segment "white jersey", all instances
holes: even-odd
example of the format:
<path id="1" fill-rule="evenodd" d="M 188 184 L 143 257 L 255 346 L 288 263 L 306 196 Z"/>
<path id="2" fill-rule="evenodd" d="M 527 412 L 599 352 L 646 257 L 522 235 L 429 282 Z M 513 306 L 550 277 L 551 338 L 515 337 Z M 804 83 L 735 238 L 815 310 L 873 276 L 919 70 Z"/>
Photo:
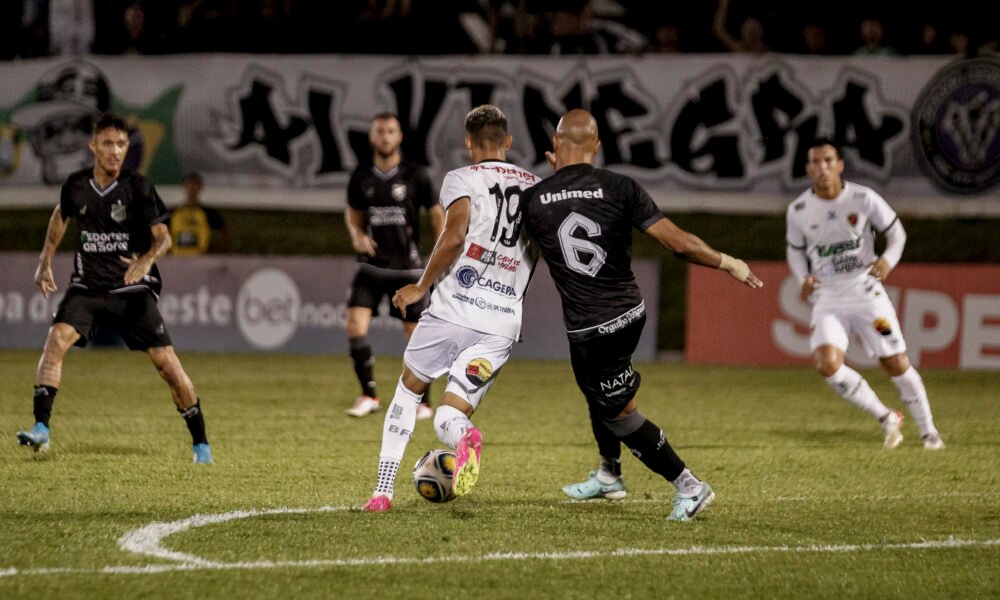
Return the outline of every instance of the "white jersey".
<path id="1" fill-rule="evenodd" d="M 835 199 L 827 200 L 819 197 L 810 189 L 799 196 L 786 211 L 786 240 L 791 247 L 805 252 L 810 266 L 810 273 L 820 282 L 817 288 L 818 302 L 830 300 L 832 296 L 850 294 L 852 290 L 861 291 L 868 286 L 868 273 L 872 264 L 877 260 L 874 244 L 874 231 L 885 232 L 897 219 L 897 215 L 883 198 L 870 188 L 845 181 L 842 191 Z"/>
<path id="2" fill-rule="evenodd" d="M 522 319 L 522 302 L 533 271 L 537 257 L 522 227 L 522 212 L 519 204 L 521 192 L 540 180 L 535 175 L 507 162 L 491 160 L 449 171 L 441 186 L 440 201 L 446 211 L 454 201 L 467 197 L 470 201 L 470 220 L 464 247 L 456 261 L 436 284 L 427 313 L 440 319 L 474 330 L 515 340 L 519 337 Z"/>

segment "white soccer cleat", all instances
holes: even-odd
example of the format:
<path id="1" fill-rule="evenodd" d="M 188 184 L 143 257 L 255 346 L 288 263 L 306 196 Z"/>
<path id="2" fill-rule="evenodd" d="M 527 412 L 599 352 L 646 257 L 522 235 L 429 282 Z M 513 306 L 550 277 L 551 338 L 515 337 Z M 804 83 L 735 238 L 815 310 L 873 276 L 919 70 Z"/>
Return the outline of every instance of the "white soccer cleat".
<path id="1" fill-rule="evenodd" d="M 922 437 L 924 448 L 928 450 L 940 450 L 946 448 L 939 434 L 935 433 L 933 434 L 929 434 Z"/>
<path id="2" fill-rule="evenodd" d="M 346 414 L 355 417 L 363 417 L 374 412 L 378 411 L 380 407 L 380 403 L 379 399 L 363 395 L 357 398 L 351 408 L 346 410 Z"/>
<path id="3" fill-rule="evenodd" d="M 884 437 L 884 448 L 889 449 L 895 448 L 903 441 L 903 436 L 900 430 L 904 416 L 900 411 L 891 411 L 881 422 L 881 426 Z"/>

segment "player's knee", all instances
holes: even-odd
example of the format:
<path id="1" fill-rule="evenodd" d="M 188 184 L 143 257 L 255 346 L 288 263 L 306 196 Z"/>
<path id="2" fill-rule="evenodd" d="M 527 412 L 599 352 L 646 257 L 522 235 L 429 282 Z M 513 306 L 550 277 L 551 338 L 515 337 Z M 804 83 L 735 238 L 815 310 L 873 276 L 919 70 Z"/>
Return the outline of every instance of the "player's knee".
<path id="1" fill-rule="evenodd" d="M 618 438 L 623 438 L 635 432 L 642 426 L 646 419 L 637 409 L 630 412 L 624 412 L 617 417 L 610 419 L 605 418 L 603 421 L 607 428 Z"/>
<path id="2" fill-rule="evenodd" d="M 814 363 L 817 370 L 823 377 L 829 377 L 838 371 L 843 364 L 843 356 L 836 352 L 828 349 L 820 348 L 814 354 Z"/>
<path id="3" fill-rule="evenodd" d="M 907 354 L 903 353 L 880 359 L 880 361 L 884 369 L 892 376 L 899 376 L 906 372 L 910 367 L 910 363 Z"/>

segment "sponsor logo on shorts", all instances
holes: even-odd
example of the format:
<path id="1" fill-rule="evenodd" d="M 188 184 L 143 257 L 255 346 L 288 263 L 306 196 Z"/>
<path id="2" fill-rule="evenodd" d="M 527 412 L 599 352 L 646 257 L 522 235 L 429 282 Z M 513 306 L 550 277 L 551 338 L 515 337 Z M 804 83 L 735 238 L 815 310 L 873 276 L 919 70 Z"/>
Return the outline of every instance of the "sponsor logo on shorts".
<path id="1" fill-rule="evenodd" d="M 602 392 L 611 392 L 606 395 L 616 395 L 621 393 L 633 385 L 635 375 L 633 366 L 629 365 L 625 370 L 611 378 L 603 380 L 599 382 Z"/>
<path id="2" fill-rule="evenodd" d="M 617 318 L 598 327 L 599 334 L 606 334 L 613 333 L 623 328 L 643 316 L 645 312 L 645 308 L 643 304 L 631 309 Z"/>
<path id="3" fill-rule="evenodd" d="M 459 268 L 455 275 L 460 285 L 465 288 L 469 288 L 473 286 L 479 278 L 479 274 L 477 270 L 470 266 L 466 265 Z"/>
<path id="4" fill-rule="evenodd" d="M 466 376 L 469 381 L 475 385 L 483 385 L 493 376 L 493 368 L 489 361 L 483 358 L 477 358 L 470 361 L 466 367 Z"/>
<path id="5" fill-rule="evenodd" d="M 888 320 L 884 318 L 877 318 L 874 322 L 874 326 L 877 331 L 883 336 L 888 336 L 892 334 L 892 329 Z"/>

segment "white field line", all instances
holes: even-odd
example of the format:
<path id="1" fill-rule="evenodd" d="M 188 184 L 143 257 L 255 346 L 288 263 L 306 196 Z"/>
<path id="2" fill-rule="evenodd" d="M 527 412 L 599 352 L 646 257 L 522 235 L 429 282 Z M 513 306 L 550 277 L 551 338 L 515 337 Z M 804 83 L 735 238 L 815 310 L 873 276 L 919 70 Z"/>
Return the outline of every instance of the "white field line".
<path id="1" fill-rule="evenodd" d="M 197 515 L 170 523 L 156 523 L 128 532 L 119 539 L 119 547 L 125 551 L 180 562 L 137 566 L 113 565 L 95 568 L 42 568 L 28 569 L 0 568 L 0 577 L 81 574 L 141 575 L 181 571 L 210 570 L 253 570 L 283 568 L 317 568 L 448 563 L 548 560 L 558 561 L 641 556 L 673 556 L 778 553 L 841 553 L 894 550 L 921 550 L 1000 546 L 1000 539 L 967 540 L 951 537 L 946 539 L 884 544 L 847 544 L 788 546 L 730 546 L 644 549 L 640 548 L 621 548 L 614 550 L 595 551 L 519 553 L 512 552 L 418 558 L 389 556 L 365 558 L 292 561 L 219 562 L 169 550 L 162 545 L 165 537 L 193 528 L 260 516 L 286 514 L 345 511 L 351 507 L 327 507 L 312 509 L 281 508 L 277 509 L 236 511 L 214 515 Z"/>

